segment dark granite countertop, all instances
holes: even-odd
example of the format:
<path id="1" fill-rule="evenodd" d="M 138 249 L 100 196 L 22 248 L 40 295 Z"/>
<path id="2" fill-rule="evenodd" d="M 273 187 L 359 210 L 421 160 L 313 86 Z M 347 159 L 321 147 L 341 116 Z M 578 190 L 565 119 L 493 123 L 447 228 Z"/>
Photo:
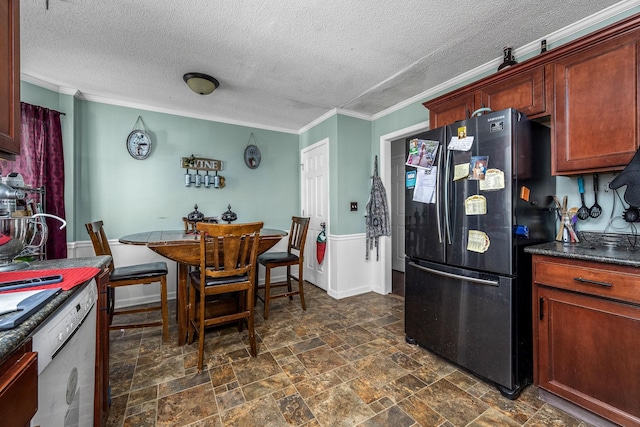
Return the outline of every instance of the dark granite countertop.
<path id="1" fill-rule="evenodd" d="M 10 330 L 0 331 L 0 363 L 16 349 L 26 341 L 45 320 L 59 308 L 70 297 L 85 286 L 85 284 L 73 288 L 67 291 L 63 291 L 50 301 L 38 311 L 16 327 Z M 59 260 L 41 261 L 30 262 L 30 267 L 20 271 L 66 268 L 92 267 L 101 268 L 106 267 L 112 258 L 109 256 L 97 256 L 99 257 L 81 258 L 72 258 Z"/>
<path id="2" fill-rule="evenodd" d="M 585 232 L 579 233 L 580 243 L 574 243 L 552 242 L 526 247 L 525 252 L 537 255 L 542 255 L 613 264 L 635 267 L 640 267 L 640 237 L 626 234 L 608 234 Z"/>

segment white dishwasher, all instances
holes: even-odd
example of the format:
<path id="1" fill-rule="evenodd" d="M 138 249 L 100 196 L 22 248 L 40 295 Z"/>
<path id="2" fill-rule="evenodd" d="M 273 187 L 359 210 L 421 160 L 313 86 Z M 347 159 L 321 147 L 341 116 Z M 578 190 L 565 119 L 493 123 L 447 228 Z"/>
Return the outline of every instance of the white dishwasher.
<path id="1" fill-rule="evenodd" d="M 33 351 L 38 352 L 38 410 L 31 422 L 31 426 L 52 427 L 93 426 L 94 407 L 96 332 L 96 316 L 97 286 L 94 279 L 59 308 L 33 335 Z"/>

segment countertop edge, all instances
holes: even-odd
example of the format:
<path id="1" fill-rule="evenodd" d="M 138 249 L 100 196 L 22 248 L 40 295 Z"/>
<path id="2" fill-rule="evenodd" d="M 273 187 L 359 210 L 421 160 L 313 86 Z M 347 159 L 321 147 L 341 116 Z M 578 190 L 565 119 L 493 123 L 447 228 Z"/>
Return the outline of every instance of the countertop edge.
<path id="1" fill-rule="evenodd" d="M 82 289 L 89 281 L 84 284 L 77 286 L 67 291 L 63 291 L 18 326 L 12 329 L 0 331 L 0 363 L 4 362 L 7 357 L 28 340 L 41 324 L 45 322 L 47 318 L 57 311 L 66 301 L 78 291 Z M 71 258 L 59 260 L 51 260 L 30 262 L 30 267 L 22 271 L 67 268 L 94 267 L 101 269 L 109 265 L 111 258 L 110 256 L 96 256 L 98 257 L 78 258 Z"/>
<path id="2" fill-rule="evenodd" d="M 551 242 L 525 247 L 525 252 L 534 255 L 540 255 L 563 258 L 587 261 L 631 267 L 640 268 L 640 250 L 632 250 L 621 248 L 603 248 L 584 243 L 566 243 L 553 241 Z"/>

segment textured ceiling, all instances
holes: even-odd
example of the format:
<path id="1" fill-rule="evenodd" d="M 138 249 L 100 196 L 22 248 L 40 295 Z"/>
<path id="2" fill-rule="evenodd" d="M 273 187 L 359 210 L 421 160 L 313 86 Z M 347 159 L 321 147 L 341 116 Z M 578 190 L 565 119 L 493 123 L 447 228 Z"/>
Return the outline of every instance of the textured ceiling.
<path id="1" fill-rule="evenodd" d="M 296 132 L 335 107 L 367 115 L 373 115 L 481 65 L 500 58 L 505 44 L 519 48 L 617 3 L 605 0 L 544 0 L 524 2 L 509 0 L 401 0 L 182 0 L 178 1 L 138 0 L 48 0 L 29 0 L 21 2 L 21 71 L 24 78 L 47 83 L 91 99 L 223 121 Z M 220 81 L 220 88 L 210 95 L 203 96 L 192 93 L 182 79 L 185 72 L 209 73 Z"/>

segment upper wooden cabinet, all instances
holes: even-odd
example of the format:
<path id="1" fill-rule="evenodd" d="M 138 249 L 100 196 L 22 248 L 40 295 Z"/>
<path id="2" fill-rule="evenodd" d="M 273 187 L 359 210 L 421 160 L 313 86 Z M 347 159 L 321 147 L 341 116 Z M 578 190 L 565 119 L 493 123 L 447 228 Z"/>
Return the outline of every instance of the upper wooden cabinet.
<path id="1" fill-rule="evenodd" d="M 440 127 L 469 117 L 474 110 L 486 106 L 495 111 L 512 107 L 522 112 L 532 119 L 539 119 L 552 128 L 552 175 L 573 175 L 584 173 L 622 170 L 630 161 L 640 146 L 640 93 L 638 85 L 640 81 L 640 13 L 571 42 L 541 54 L 452 92 L 422 103 L 430 112 L 431 127 Z"/>
<path id="2" fill-rule="evenodd" d="M 514 75 L 506 79 L 493 84 L 490 84 L 480 90 L 480 94 L 482 101 L 482 105 L 496 111 L 508 108 L 514 108 L 531 118 L 548 114 L 546 107 L 547 97 L 551 98 L 552 94 L 552 81 L 544 77 L 550 75 L 551 66 L 547 71 L 543 65 Z"/>
<path id="3" fill-rule="evenodd" d="M 569 174 L 578 172 L 605 171 L 622 168 L 630 161 L 638 148 L 640 124 L 638 90 L 640 29 L 617 36 L 560 59 L 554 63 L 555 81 L 555 115 L 553 130 L 555 149 L 553 153 L 553 168 L 557 174 Z"/>
<path id="4" fill-rule="evenodd" d="M 472 113 L 476 108 L 475 97 L 473 93 L 469 93 L 467 94 L 461 94 L 457 96 L 435 102 L 431 104 L 425 102 L 425 106 L 430 110 L 430 127 L 435 128 L 447 125 L 463 119 L 469 118 Z"/>
<path id="5" fill-rule="evenodd" d="M 20 50 L 19 43 L 19 0 L 0 0 L 0 157 L 9 158 L 20 153 L 20 67 L 19 54 Z"/>
<path id="6" fill-rule="evenodd" d="M 459 91 L 454 92 L 426 102 L 422 104 L 430 111 L 430 123 L 432 128 L 443 126 L 470 117 L 475 110 L 487 107 L 495 111 L 513 107 L 531 118 L 547 115 L 547 98 L 551 97 L 553 88 L 551 80 L 544 78 L 550 73 L 551 67 L 539 66 L 522 72 L 510 73 L 506 70 Z"/>

